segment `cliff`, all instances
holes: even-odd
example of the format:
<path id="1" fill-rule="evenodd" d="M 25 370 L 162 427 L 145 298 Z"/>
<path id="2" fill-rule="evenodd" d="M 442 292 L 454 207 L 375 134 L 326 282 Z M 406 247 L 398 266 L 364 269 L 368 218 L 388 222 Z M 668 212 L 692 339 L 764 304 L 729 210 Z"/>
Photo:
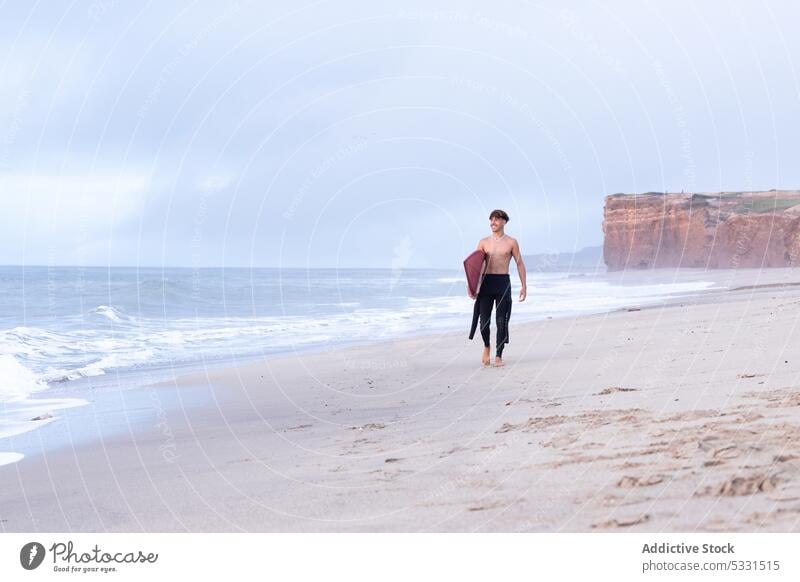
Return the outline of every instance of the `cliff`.
<path id="1" fill-rule="evenodd" d="M 662 267 L 732 268 L 747 267 L 785 267 L 800 264 L 800 192 L 771 190 L 767 192 L 725 192 L 713 194 L 690 194 L 652 193 L 629 195 L 618 193 L 605 198 L 603 229 L 604 235 L 603 258 L 609 270 Z"/>

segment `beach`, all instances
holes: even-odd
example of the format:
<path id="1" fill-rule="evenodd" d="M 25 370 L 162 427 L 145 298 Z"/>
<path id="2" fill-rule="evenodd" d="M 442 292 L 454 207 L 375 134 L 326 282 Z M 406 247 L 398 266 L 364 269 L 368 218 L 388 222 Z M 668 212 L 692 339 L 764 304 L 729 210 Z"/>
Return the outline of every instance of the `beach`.
<path id="1" fill-rule="evenodd" d="M 0 467 L 0 531 L 258 532 L 706 532 L 797 531 L 800 514 L 800 329 L 800 274 L 790 269 L 744 269 L 731 275 L 725 290 L 653 305 L 632 305 L 610 312 L 516 323 L 512 315 L 504 368 L 480 365 L 481 339 L 467 340 L 468 320 L 462 332 L 446 331 L 314 353 L 299 352 L 226 368 L 197 367 L 158 384 L 124 390 L 123 395 L 97 394 L 96 405 L 59 411 L 60 420 L 28 434 L 28 444 L 90 424 L 99 427 L 94 438 L 77 439 Z M 125 414 L 114 416 L 113 398 L 121 398 Z"/>

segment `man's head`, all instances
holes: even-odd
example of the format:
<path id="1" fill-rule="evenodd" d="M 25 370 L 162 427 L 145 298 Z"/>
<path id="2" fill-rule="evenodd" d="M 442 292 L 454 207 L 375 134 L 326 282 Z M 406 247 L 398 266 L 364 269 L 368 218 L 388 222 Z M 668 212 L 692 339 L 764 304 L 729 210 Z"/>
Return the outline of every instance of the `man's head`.
<path id="1" fill-rule="evenodd" d="M 508 214 L 504 210 L 496 209 L 491 212 L 489 216 L 490 220 L 490 226 L 492 231 L 496 232 L 503 229 L 505 225 L 509 220 Z"/>

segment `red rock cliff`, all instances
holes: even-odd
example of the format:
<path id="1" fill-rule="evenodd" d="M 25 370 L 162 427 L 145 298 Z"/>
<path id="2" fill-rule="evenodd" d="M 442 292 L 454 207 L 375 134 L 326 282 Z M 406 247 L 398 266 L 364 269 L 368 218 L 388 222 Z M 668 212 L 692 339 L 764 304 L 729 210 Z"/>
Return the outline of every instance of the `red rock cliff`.
<path id="1" fill-rule="evenodd" d="M 603 228 L 604 236 L 604 260 L 609 270 L 661 267 L 735 268 L 742 267 L 782 267 L 800 265 L 800 191 L 773 191 L 768 192 L 700 194 L 649 193 L 632 195 L 618 194 L 607 196 L 605 200 Z"/>

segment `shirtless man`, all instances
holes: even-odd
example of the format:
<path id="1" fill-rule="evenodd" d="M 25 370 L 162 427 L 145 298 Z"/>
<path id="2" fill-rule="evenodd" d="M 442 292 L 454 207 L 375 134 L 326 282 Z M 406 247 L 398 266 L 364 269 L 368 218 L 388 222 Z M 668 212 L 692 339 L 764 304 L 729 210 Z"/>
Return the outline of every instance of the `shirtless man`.
<path id="1" fill-rule="evenodd" d="M 508 325 L 511 309 L 511 285 L 508 271 L 511 257 L 515 259 L 521 285 L 519 301 L 525 301 L 527 294 L 525 266 L 520 251 L 518 241 L 504 233 L 504 228 L 509 219 L 506 212 L 498 209 L 490 213 L 490 227 L 493 234 L 479 241 L 477 249 L 487 253 L 487 267 L 477 296 L 475 308 L 480 318 L 480 330 L 484 345 L 482 363 L 488 366 L 490 362 L 490 329 L 489 325 L 493 304 L 496 303 L 496 323 L 497 329 L 495 366 L 503 366 L 502 353 L 505 345 L 508 341 Z M 470 333 L 470 339 L 474 336 Z"/>

